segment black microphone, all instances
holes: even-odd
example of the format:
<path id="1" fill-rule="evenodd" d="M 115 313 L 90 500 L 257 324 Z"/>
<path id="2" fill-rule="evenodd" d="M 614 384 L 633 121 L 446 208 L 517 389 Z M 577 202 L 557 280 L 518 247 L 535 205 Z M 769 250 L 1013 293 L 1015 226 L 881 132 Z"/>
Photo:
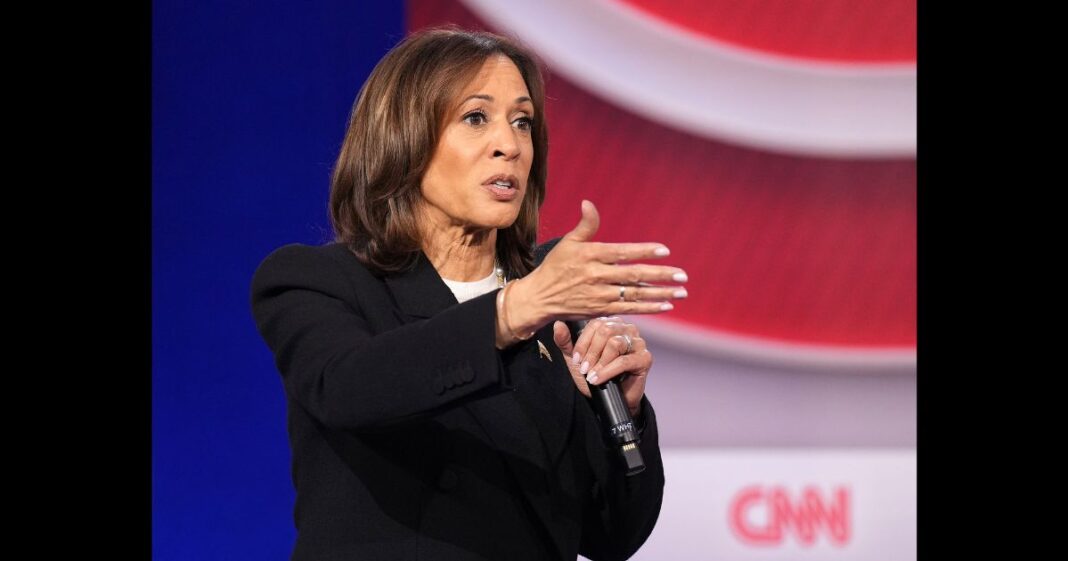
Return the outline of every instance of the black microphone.
<path id="1" fill-rule="evenodd" d="M 598 415 L 605 428 L 606 439 L 611 446 L 617 446 L 626 470 L 625 475 L 629 476 L 644 472 L 645 466 L 638 444 L 640 440 L 635 424 L 629 413 L 629 410 L 622 396 L 617 379 L 614 378 L 598 385 L 588 385 L 594 400 L 598 405 Z M 585 327 L 589 320 L 565 321 L 571 331 L 572 341 L 577 341 L 579 334 Z"/>

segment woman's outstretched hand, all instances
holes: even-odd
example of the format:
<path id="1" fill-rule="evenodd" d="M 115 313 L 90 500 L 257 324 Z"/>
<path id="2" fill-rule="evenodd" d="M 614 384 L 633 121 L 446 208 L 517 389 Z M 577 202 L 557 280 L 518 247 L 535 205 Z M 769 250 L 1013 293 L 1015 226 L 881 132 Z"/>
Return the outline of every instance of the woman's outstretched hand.
<path id="1" fill-rule="evenodd" d="M 599 216 L 592 202 L 583 200 L 582 216 L 577 226 L 560 240 L 539 266 L 524 278 L 514 281 L 505 303 L 509 325 L 514 333 L 529 333 L 552 321 L 584 319 L 625 314 L 657 314 L 673 309 L 671 301 L 687 297 L 686 290 L 680 286 L 657 286 L 650 283 L 686 283 L 686 273 L 678 267 L 624 262 L 662 258 L 670 254 L 668 248 L 659 243 L 603 243 L 591 241 L 599 226 Z"/>

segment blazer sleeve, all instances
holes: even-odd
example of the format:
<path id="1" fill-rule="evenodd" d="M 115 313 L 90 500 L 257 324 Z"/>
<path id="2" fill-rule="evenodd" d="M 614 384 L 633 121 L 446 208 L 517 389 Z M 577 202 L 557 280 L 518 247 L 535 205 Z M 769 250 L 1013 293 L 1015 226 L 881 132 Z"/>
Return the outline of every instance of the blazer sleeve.
<path id="1" fill-rule="evenodd" d="M 627 477 L 617 456 L 618 452 L 607 446 L 602 438 L 587 438 L 587 445 L 596 480 L 591 491 L 592 499 L 583 515 L 584 520 L 579 553 L 592 561 L 625 560 L 632 556 L 649 537 L 658 518 L 662 503 L 664 482 L 664 469 L 658 443 L 658 433 L 655 413 L 647 397 L 643 395 L 642 414 L 644 424 L 639 445 L 646 468 L 642 473 Z"/>
<path id="2" fill-rule="evenodd" d="M 512 389 L 495 346 L 496 291 L 449 308 L 431 318 L 414 322 L 374 335 L 354 293 L 359 288 L 335 260 L 312 247 L 292 244 L 276 249 L 256 268 L 251 285 L 251 309 L 258 330 L 273 354 L 287 394 L 319 422 L 337 429 L 362 430 L 380 428 L 418 418 L 473 397 Z"/>

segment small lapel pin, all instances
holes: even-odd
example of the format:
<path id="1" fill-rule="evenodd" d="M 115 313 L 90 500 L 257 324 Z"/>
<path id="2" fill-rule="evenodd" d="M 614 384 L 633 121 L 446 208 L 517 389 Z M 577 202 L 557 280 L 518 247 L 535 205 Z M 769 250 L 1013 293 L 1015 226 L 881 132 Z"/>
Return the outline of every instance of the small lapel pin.
<path id="1" fill-rule="evenodd" d="M 549 352 L 542 342 L 538 339 L 539 352 L 539 356 L 546 358 L 552 363 L 552 358 Z"/>

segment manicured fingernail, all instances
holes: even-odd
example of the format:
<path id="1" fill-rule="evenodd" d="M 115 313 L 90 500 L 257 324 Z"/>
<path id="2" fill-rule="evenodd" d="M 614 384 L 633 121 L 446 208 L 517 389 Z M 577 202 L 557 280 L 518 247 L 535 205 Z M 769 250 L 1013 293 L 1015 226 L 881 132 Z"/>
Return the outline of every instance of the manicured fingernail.
<path id="1" fill-rule="evenodd" d="M 586 374 L 590 366 L 588 361 L 584 361 L 581 366 L 580 369 L 580 373 L 584 375 Z"/>
<path id="2" fill-rule="evenodd" d="M 595 372 L 590 372 L 589 376 L 587 376 L 587 382 L 591 384 L 596 384 L 598 381 L 598 377 L 597 377 Z"/>
<path id="3" fill-rule="evenodd" d="M 660 247 L 654 250 L 654 254 L 657 256 L 667 256 L 670 254 L 670 250 L 666 247 Z"/>
<path id="4" fill-rule="evenodd" d="M 574 365 L 578 365 L 580 362 L 580 355 L 578 351 L 575 351 L 573 354 L 572 361 Z"/>
<path id="5" fill-rule="evenodd" d="M 688 279 L 687 275 L 683 272 L 678 272 L 680 273 L 675 273 L 672 277 L 674 281 L 679 282 L 686 282 Z"/>
<path id="6" fill-rule="evenodd" d="M 664 303 L 660 306 L 660 310 L 665 311 L 671 310 L 674 308 L 673 304 L 669 303 Z"/>
<path id="7" fill-rule="evenodd" d="M 686 290 L 684 289 L 679 289 L 674 292 L 674 297 L 677 298 L 686 298 L 688 294 Z"/>

